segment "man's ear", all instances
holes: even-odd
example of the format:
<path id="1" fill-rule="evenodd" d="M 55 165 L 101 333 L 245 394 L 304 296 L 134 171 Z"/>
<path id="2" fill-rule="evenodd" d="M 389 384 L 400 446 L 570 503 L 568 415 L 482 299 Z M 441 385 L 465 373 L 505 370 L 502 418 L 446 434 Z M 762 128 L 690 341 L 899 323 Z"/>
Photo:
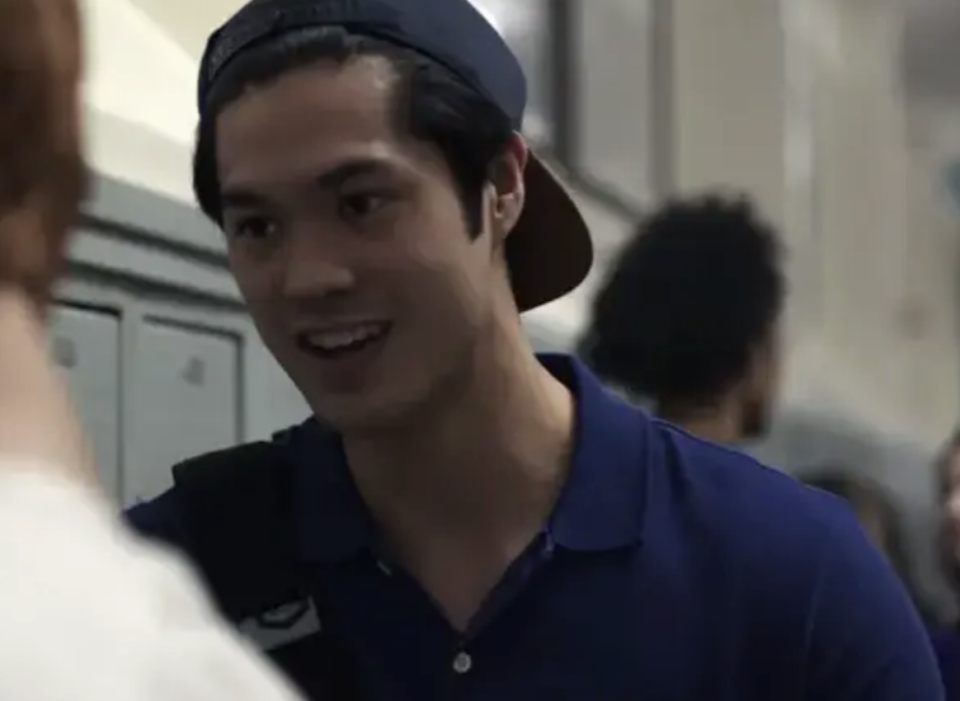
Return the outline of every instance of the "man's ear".
<path id="1" fill-rule="evenodd" d="M 505 148 L 494 160 L 490 167 L 489 186 L 491 198 L 490 214 L 491 232 L 498 243 L 504 243 L 520 218 L 525 200 L 525 187 L 524 174 L 528 159 L 528 148 L 522 136 L 515 133 Z"/>

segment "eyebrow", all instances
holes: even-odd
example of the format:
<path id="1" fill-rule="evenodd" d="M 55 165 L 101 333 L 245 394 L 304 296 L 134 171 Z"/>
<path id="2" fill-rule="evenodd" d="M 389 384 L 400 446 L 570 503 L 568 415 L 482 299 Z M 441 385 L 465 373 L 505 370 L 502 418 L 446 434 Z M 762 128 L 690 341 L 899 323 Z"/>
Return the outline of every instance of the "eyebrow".
<path id="1" fill-rule="evenodd" d="M 341 187 L 347 182 L 355 178 L 383 173 L 386 169 L 386 165 L 383 161 L 373 158 L 358 158 L 340 164 L 314 177 L 315 184 L 323 189 L 335 190 Z M 221 208 L 252 208 L 268 204 L 269 198 L 248 188 L 242 187 L 227 187 L 220 192 Z"/>

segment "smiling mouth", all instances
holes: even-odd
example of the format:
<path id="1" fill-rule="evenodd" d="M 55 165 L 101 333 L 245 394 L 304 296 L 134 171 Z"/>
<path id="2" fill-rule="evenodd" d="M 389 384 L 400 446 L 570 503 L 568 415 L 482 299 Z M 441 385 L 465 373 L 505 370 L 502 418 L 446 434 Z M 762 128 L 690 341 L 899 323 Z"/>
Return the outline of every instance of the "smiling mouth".
<path id="1" fill-rule="evenodd" d="M 390 331 L 391 325 L 387 323 L 367 323 L 323 331 L 302 332 L 296 335 L 296 344 L 302 351 L 323 359 L 336 359 L 356 353 L 382 341 Z"/>

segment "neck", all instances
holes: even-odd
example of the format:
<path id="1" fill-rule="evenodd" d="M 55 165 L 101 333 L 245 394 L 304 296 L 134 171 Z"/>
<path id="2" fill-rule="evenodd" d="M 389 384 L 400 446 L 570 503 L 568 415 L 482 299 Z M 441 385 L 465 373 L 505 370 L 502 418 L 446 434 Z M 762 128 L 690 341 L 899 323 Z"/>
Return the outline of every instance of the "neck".
<path id="1" fill-rule="evenodd" d="M 435 549 L 444 549 L 437 538 L 450 547 L 468 545 L 472 552 L 514 550 L 517 541 L 525 545 L 548 519 L 567 472 L 573 432 L 573 403 L 568 390 L 539 364 L 517 323 L 501 325 L 474 351 L 458 385 L 431 407 L 395 430 L 364 436 L 344 436 L 345 448 L 352 473 L 369 509 L 394 547 L 401 550 L 422 549 L 425 542 L 434 541 Z"/>
<path id="2" fill-rule="evenodd" d="M 698 437 L 718 444 L 731 445 L 739 443 L 744 440 L 742 411 L 733 401 L 721 401 L 709 404 L 693 404 L 678 402 L 662 402 L 657 411 L 659 416 Z"/>

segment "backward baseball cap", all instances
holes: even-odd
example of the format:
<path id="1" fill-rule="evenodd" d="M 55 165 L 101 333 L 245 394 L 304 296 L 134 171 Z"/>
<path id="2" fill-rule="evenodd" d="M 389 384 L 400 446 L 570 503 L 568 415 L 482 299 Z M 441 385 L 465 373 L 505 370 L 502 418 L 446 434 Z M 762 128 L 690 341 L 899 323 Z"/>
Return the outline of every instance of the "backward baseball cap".
<path id="1" fill-rule="evenodd" d="M 349 31 L 372 36 L 415 50 L 441 64 L 489 99 L 508 116 L 515 131 L 520 132 L 527 101 L 526 79 L 518 60 L 497 31 L 468 0 L 251 0 L 209 37 L 201 62 L 198 89 L 199 112 L 203 116 L 210 91 L 224 67 L 241 52 L 265 39 L 298 29 L 316 26 L 342 26 Z M 531 152 L 524 175 L 526 196 L 523 214 L 507 240 L 506 249 L 514 295 L 521 312 L 557 299 L 575 289 L 587 276 L 594 256 L 588 227 L 568 191 L 543 161 Z"/>

